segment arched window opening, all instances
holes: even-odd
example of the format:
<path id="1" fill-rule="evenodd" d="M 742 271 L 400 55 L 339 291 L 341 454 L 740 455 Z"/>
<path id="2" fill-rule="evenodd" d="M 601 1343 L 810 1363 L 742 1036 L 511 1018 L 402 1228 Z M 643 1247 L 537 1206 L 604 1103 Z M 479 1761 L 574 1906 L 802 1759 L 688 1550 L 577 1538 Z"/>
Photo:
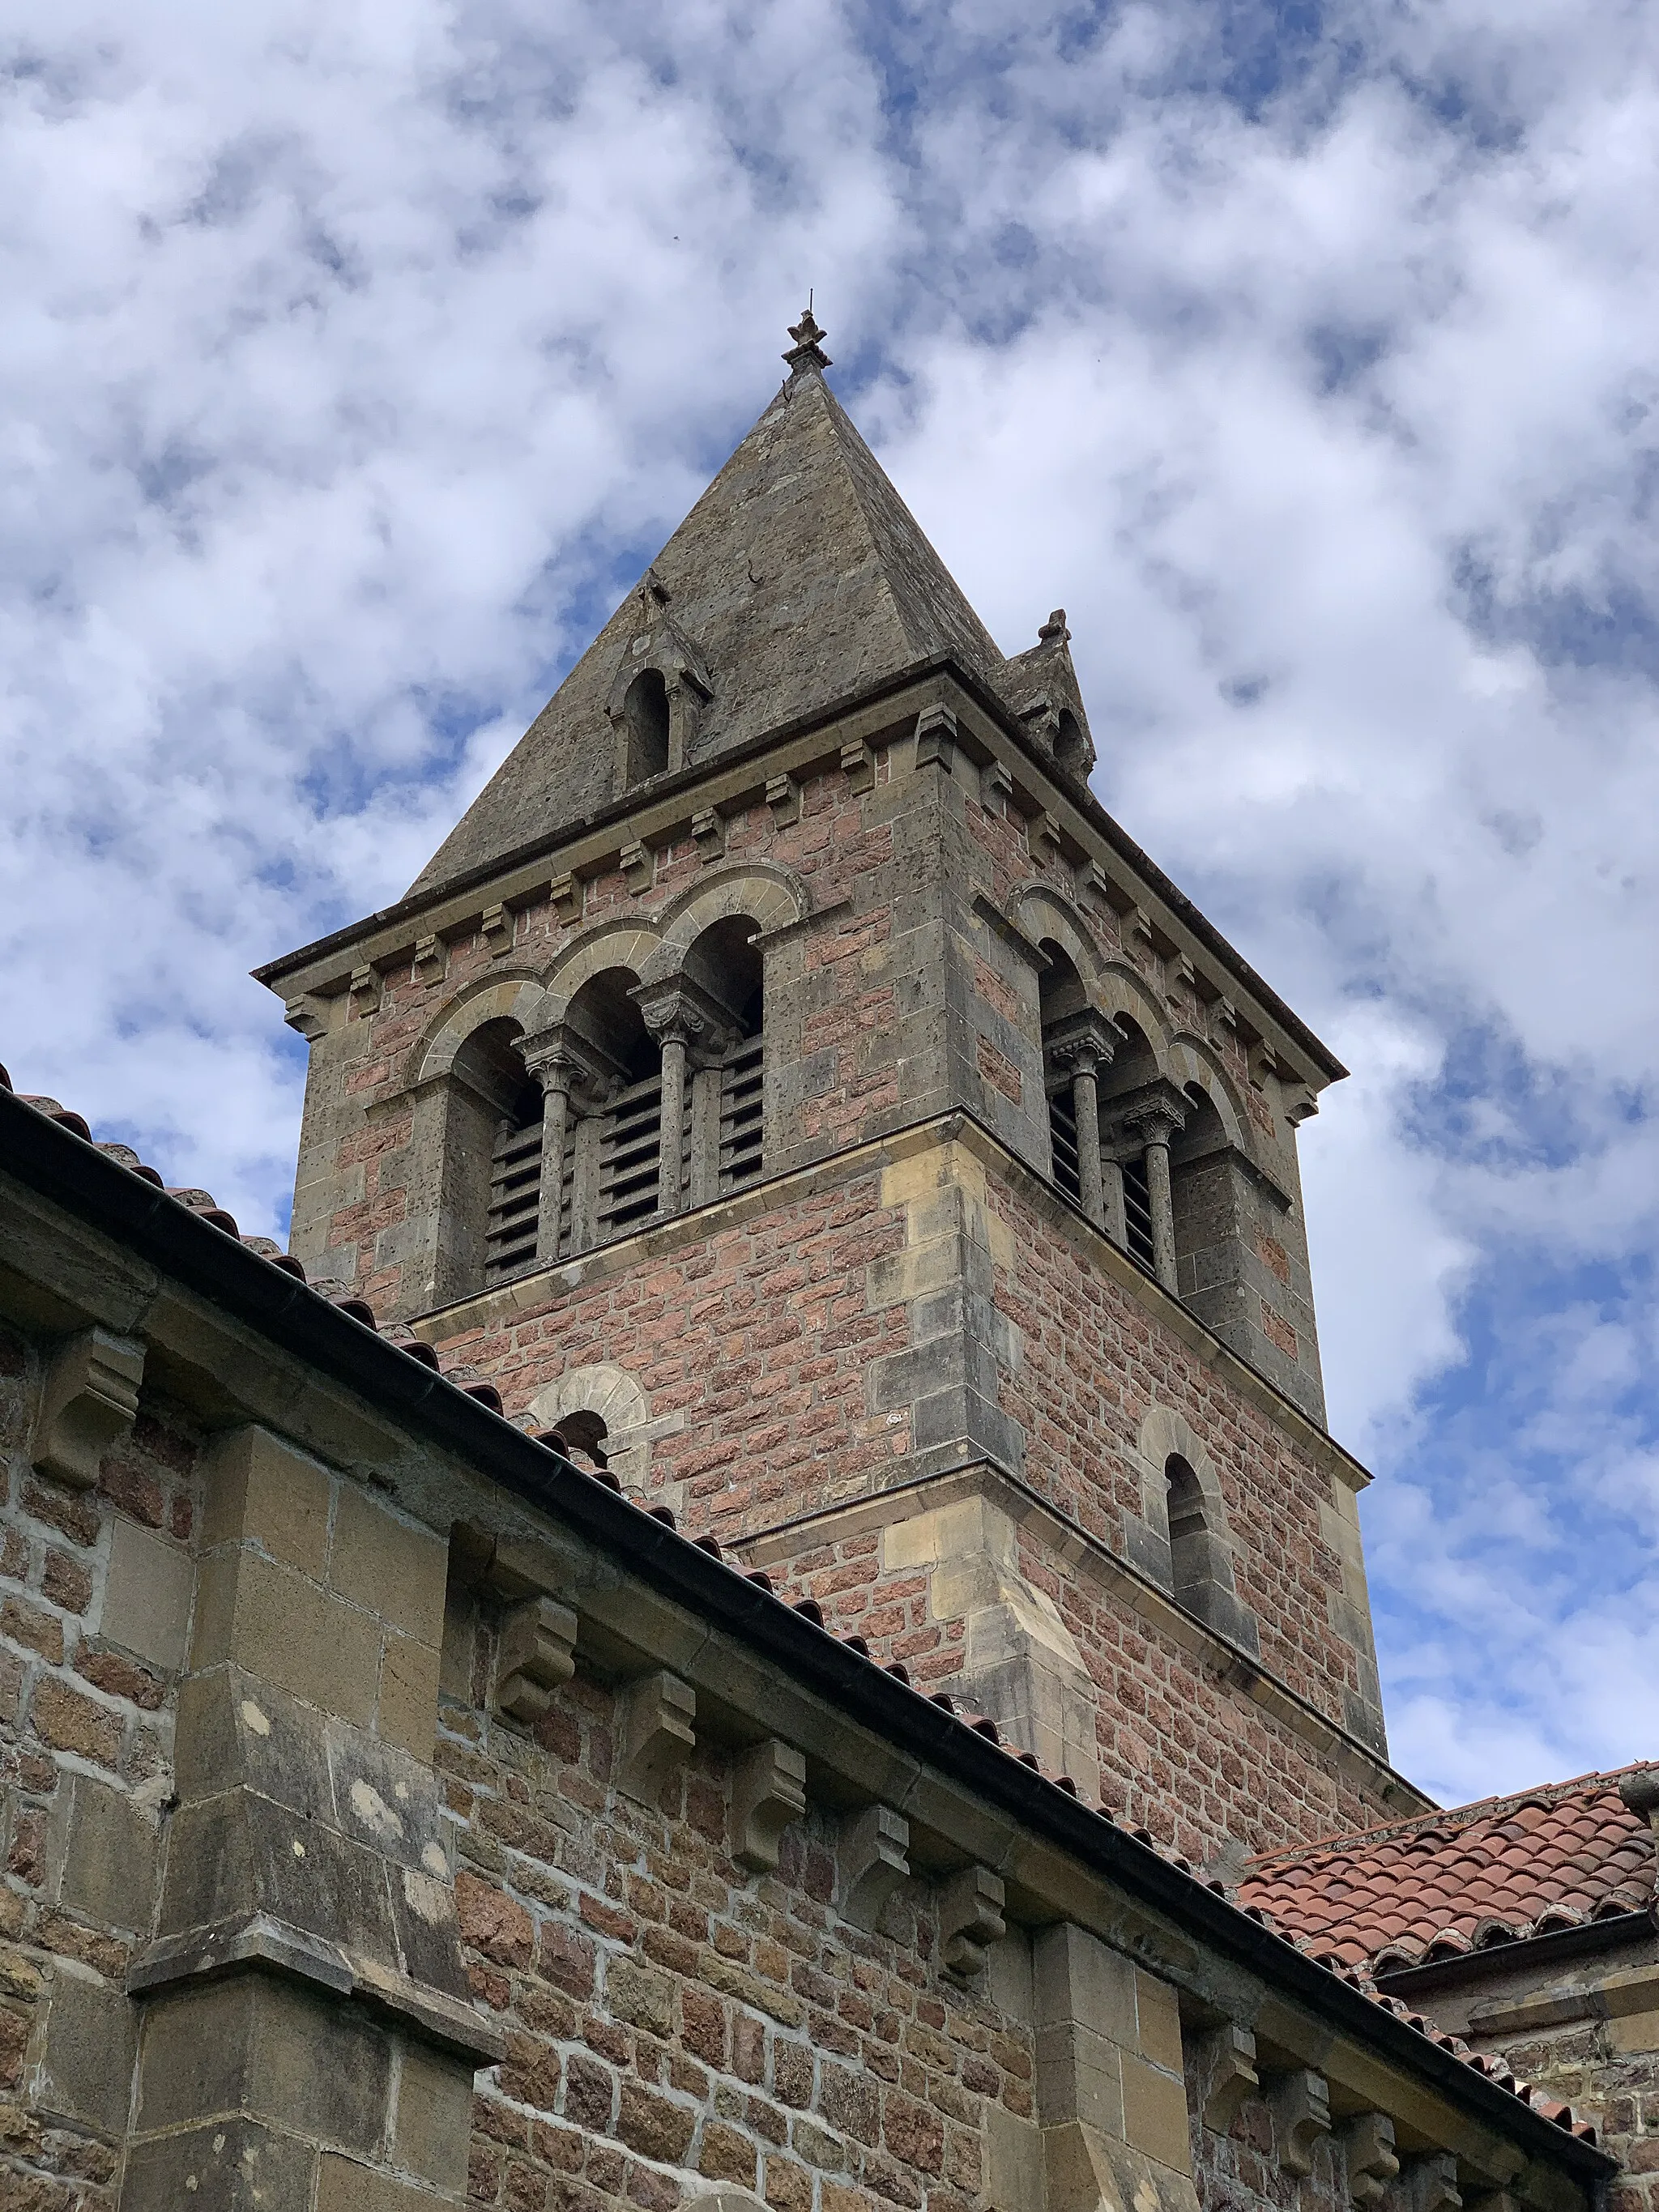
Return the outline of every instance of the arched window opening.
<path id="1" fill-rule="evenodd" d="M 756 925 L 745 917 L 732 915 L 714 925 L 696 940 L 685 961 L 685 975 L 711 1004 L 713 1018 L 691 1083 L 690 1147 L 690 1194 L 694 1205 L 747 1188 L 763 1174 L 764 1021 L 763 960 L 754 941 Z"/>
<path id="2" fill-rule="evenodd" d="M 1044 939 L 1040 948 L 1049 963 L 1042 973 L 1039 987 L 1041 1029 L 1052 1162 L 1052 1176 L 1057 1188 L 1075 1204 L 1083 1204 L 1078 1105 L 1077 1065 L 1064 1048 L 1089 1005 L 1077 967 L 1064 949 L 1053 939 Z"/>
<path id="3" fill-rule="evenodd" d="M 559 1420 L 556 1434 L 562 1437 L 567 1454 L 579 1455 L 603 1471 L 609 1465 L 605 1443 L 608 1433 L 606 1422 L 600 1414 L 584 1408 L 567 1412 Z"/>
<path id="4" fill-rule="evenodd" d="M 451 1265 L 449 1289 L 459 1294 L 512 1278 L 535 1264 L 543 1125 L 542 1087 L 529 1076 L 518 1048 L 521 1034 L 516 1022 L 502 1019 L 483 1024 L 467 1037 L 454 1058 L 447 1136 L 447 1186 Z"/>
<path id="5" fill-rule="evenodd" d="M 1060 713 L 1054 742 L 1056 764 L 1065 771 L 1079 776 L 1086 775 L 1089 762 L 1089 748 L 1078 717 L 1070 708 L 1063 708 Z"/>
<path id="6" fill-rule="evenodd" d="M 1217 1584 L 1214 1537 L 1206 1517 L 1206 1500 L 1195 1472 L 1185 1458 L 1172 1454 L 1164 1465 L 1175 1595 L 1180 1605 L 1201 1617 L 1208 1613 L 1210 1595 Z"/>
<path id="7" fill-rule="evenodd" d="M 1214 1102 L 1196 1081 L 1183 1087 L 1188 1118 L 1170 1149 L 1171 1206 L 1178 1275 L 1184 1294 L 1203 1288 L 1216 1273 L 1205 1257 L 1235 1231 L 1225 1128 Z"/>
<path id="8" fill-rule="evenodd" d="M 629 684 L 623 701 L 623 717 L 627 729 L 627 769 L 629 785 L 665 772 L 669 766 L 671 715 L 665 678 L 658 669 L 643 669 Z"/>

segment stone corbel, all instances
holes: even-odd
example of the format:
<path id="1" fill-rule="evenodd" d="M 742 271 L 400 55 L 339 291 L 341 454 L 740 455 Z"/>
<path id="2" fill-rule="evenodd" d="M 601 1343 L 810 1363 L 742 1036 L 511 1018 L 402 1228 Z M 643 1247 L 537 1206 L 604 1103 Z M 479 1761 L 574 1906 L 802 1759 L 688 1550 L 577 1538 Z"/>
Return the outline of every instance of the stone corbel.
<path id="1" fill-rule="evenodd" d="M 1223 1039 L 1237 1035 L 1238 1019 L 1236 1006 L 1230 997 L 1224 994 L 1213 1000 L 1209 1010 L 1209 1028 L 1212 1038 Z"/>
<path id="2" fill-rule="evenodd" d="M 352 1009 L 361 1016 L 368 1016 L 378 1011 L 381 999 L 380 976 L 372 965 L 360 964 L 352 969 L 348 988 Z"/>
<path id="3" fill-rule="evenodd" d="M 1279 2167 L 1287 2173 L 1304 2178 L 1313 2172 L 1313 2153 L 1318 2142 L 1333 2132 L 1328 2083 L 1324 2076 L 1312 2069 L 1298 2069 L 1275 2082 L 1271 2098 Z"/>
<path id="4" fill-rule="evenodd" d="M 637 1680 L 626 1693 L 619 1735 L 621 1753 L 616 1785 L 625 1794 L 648 1803 L 658 1803 L 668 1782 L 680 1772 L 695 1747 L 696 1694 L 690 1685 L 665 1670 Z"/>
<path id="5" fill-rule="evenodd" d="M 981 771 L 980 781 L 981 805 L 987 812 L 1003 814 L 1012 797 L 1013 785 L 1012 775 L 1004 763 L 994 758 L 986 763 Z"/>
<path id="6" fill-rule="evenodd" d="M 511 951 L 514 943 L 516 918 L 513 911 L 500 902 L 495 902 L 484 908 L 479 924 L 480 933 L 491 957 L 499 957 Z"/>
<path id="7" fill-rule="evenodd" d="M 1085 906 L 1104 907 L 1110 904 L 1110 881 L 1101 864 L 1093 859 L 1085 858 L 1075 872 L 1075 883 L 1078 897 Z"/>
<path id="8" fill-rule="evenodd" d="M 550 902 L 559 920 L 566 925 L 574 925 L 581 920 L 584 909 L 585 883 L 566 871 L 555 875 L 549 883 L 548 892 Z"/>
<path id="9" fill-rule="evenodd" d="M 536 1596 L 508 1613 L 501 1625 L 496 1668 L 495 1708 L 503 1716 L 530 1727 L 544 1717 L 550 1704 L 552 1692 L 574 1674 L 578 1620 L 574 1610 L 546 1596 Z"/>
<path id="10" fill-rule="evenodd" d="M 412 973 L 416 981 L 428 985 L 443 981 L 446 967 L 446 948 L 436 934 L 428 933 L 416 938 L 412 957 Z"/>
<path id="11" fill-rule="evenodd" d="M 952 772 L 957 739 L 957 717 L 950 708 L 938 703 L 925 708 L 919 714 L 915 731 L 915 767 L 937 766 L 948 774 Z"/>
<path id="12" fill-rule="evenodd" d="M 1380 2112 L 1374 2112 L 1360 2115 L 1346 2130 L 1344 2138 L 1350 2199 L 1358 2212 L 1370 2212 L 1382 2202 L 1400 2169 L 1392 2118 Z"/>
<path id="13" fill-rule="evenodd" d="M 1004 1916 L 1005 1885 L 998 1875 L 976 1863 L 963 1869 L 942 1887 L 939 1899 L 940 1954 L 946 1971 L 961 1979 L 971 1978 L 984 1970 L 989 1948 L 1006 1935 Z"/>
<path id="14" fill-rule="evenodd" d="M 652 848 L 638 841 L 631 841 L 621 848 L 618 866 L 630 888 L 637 896 L 650 891 L 654 879 L 655 855 Z"/>
<path id="15" fill-rule="evenodd" d="M 142 1340 L 118 1336 L 95 1326 L 61 1346 L 46 1371 L 31 1452 L 33 1465 L 40 1472 L 76 1488 L 90 1488 L 96 1484 L 103 1454 L 132 1425 L 137 1411 L 146 1350 Z"/>
<path id="16" fill-rule="evenodd" d="M 780 1841 L 785 1829 L 803 1815 L 805 1808 L 805 1760 L 800 1751 L 775 1737 L 757 1745 L 737 1762 L 734 1769 L 732 1802 L 734 1858 L 742 1865 L 756 1872 L 775 1871 L 779 1861 Z"/>
<path id="17" fill-rule="evenodd" d="M 1317 1100 L 1310 1086 L 1298 1084 L 1290 1090 L 1284 1100 L 1285 1116 L 1293 1127 L 1317 1115 L 1319 1110 Z"/>
<path id="18" fill-rule="evenodd" d="M 284 1003 L 284 1021 L 308 1042 L 314 1042 L 327 1031 L 326 1014 L 321 1001 L 313 994 L 303 994 Z"/>
<path id="19" fill-rule="evenodd" d="M 1278 1072 L 1277 1057 L 1271 1045 L 1264 1039 L 1258 1039 L 1249 1048 L 1247 1061 L 1249 1078 L 1251 1085 L 1258 1091 L 1265 1091 L 1267 1079 Z"/>
<path id="20" fill-rule="evenodd" d="M 1462 2212 L 1463 2200 L 1457 2186 L 1457 2163 L 1455 2153 L 1437 2150 L 1413 2161 L 1407 2177 L 1407 2193 L 1413 2212 Z"/>
<path id="21" fill-rule="evenodd" d="M 791 774 L 784 773 L 768 777 L 765 787 L 765 799 L 776 827 L 781 828 L 791 825 L 799 821 L 801 809 L 800 789 L 799 780 Z"/>
<path id="22" fill-rule="evenodd" d="M 873 1929 L 892 1893 L 908 1876 L 908 1821 L 890 1808 L 877 1803 L 845 1826 L 838 1855 L 842 1901 L 842 1916 L 852 1924 L 866 1930 Z"/>
<path id="23" fill-rule="evenodd" d="M 1124 924 L 1124 937 L 1130 949 L 1147 957 L 1155 957 L 1154 931 L 1151 917 L 1144 908 L 1137 904 L 1130 909 Z"/>
<path id="24" fill-rule="evenodd" d="M 1051 859 L 1059 860 L 1062 855 L 1061 838 L 1058 825 L 1047 810 L 1040 810 L 1027 821 L 1026 830 L 1028 851 L 1031 859 L 1040 864 Z"/>
<path id="25" fill-rule="evenodd" d="M 1165 998 L 1171 1002 L 1181 997 L 1197 997 L 1197 978 L 1192 962 L 1186 955 L 1177 951 L 1171 954 L 1165 966 Z"/>
<path id="26" fill-rule="evenodd" d="M 690 833 L 701 861 L 706 864 L 723 858 L 726 848 L 726 822 L 719 811 L 712 806 L 696 810 L 691 817 Z"/>
<path id="27" fill-rule="evenodd" d="M 1201 2090 L 1200 2115 L 1204 2125 L 1224 2135 L 1230 2131 L 1246 2101 L 1261 2093 L 1261 2081 L 1256 2068 L 1256 2045 L 1253 2033 L 1237 2023 L 1227 2022 L 1206 2039 L 1202 2050 L 1203 2086 Z"/>
<path id="28" fill-rule="evenodd" d="M 872 750 L 866 740 L 857 739 L 844 744 L 841 748 L 840 764 L 851 792 L 860 794 L 871 789 L 874 783 L 874 757 Z"/>

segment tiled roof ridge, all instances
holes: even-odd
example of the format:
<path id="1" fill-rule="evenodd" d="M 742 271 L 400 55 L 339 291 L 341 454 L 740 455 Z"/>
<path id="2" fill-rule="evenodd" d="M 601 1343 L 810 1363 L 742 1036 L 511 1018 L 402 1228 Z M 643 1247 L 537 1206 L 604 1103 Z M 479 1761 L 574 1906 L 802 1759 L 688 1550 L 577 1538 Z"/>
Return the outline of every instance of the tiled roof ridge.
<path id="1" fill-rule="evenodd" d="M 233 1218 L 204 1190 L 168 1186 L 127 1146 L 94 1140 L 84 1118 L 49 1097 L 15 1093 L 8 1070 L 0 1064 L 0 1089 L 99 1151 L 307 1285 L 356 1322 L 378 1334 L 505 1420 L 501 1393 L 489 1382 L 460 1382 L 461 1368 L 443 1370 L 435 1351 L 401 1323 L 383 1333 L 368 1302 L 325 1279 L 309 1281 L 301 1263 L 265 1237 L 242 1237 Z M 1589 2146 L 1598 2142 L 1595 2124 L 1577 2119 L 1570 2106 L 1554 2101 L 1419 2014 L 1379 1990 L 1369 1972 L 1344 1963 L 1332 1950 L 1291 1934 L 1276 1915 L 1261 1905 L 1233 1907 L 1282 1942 L 1517 2099 L 1551 2123 Z M 884 1664 L 882 1670 L 1037 1774 L 1048 1785 L 1078 1801 L 1079 1793 L 1071 1776 L 1048 1774 L 1034 1754 L 1003 1743 L 998 1725 L 991 1717 L 960 1711 L 950 1692 L 916 1690 L 902 1661 Z M 817 1601 L 779 1598 L 764 1571 L 741 1569 L 710 1533 L 693 1539 L 680 1534 L 672 1509 L 629 1498 L 643 1515 L 673 1532 L 678 1540 L 715 1558 L 752 1584 L 829 1634 Z M 1228 1887 L 1218 1879 L 1205 1880 L 1185 1855 L 1161 1845 L 1145 1826 L 1124 1829 L 1104 1803 L 1091 1808 L 1098 1818 L 1229 1903 Z M 568 1456 L 562 1435 L 555 1430 L 530 1432 L 568 1468 L 627 1498 L 618 1479 L 606 1471 L 582 1468 Z M 834 1639 L 874 1666 L 865 1639 L 855 1635 Z"/>
<path id="2" fill-rule="evenodd" d="M 1486 1819 L 1519 1810 L 1529 1804 L 1552 1805 L 1576 1795 L 1591 1796 L 1616 1786 L 1621 1777 L 1654 1766 L 1655 1759 L 1640 1758 L 1616 1769 L 1591 1771 L 1568 1779 L 1540 1784 L 1358 1831 L 1346 1832 L 1310 1843 L 1285 1847 L 1253 1856 L 1244 1863 L 1250 1875 L 1273 1873 L 1327 1857 L 1347 1856 L 1408 1836 L 1441 1832 L 1449 1842 L 1462 1829 Z"/>

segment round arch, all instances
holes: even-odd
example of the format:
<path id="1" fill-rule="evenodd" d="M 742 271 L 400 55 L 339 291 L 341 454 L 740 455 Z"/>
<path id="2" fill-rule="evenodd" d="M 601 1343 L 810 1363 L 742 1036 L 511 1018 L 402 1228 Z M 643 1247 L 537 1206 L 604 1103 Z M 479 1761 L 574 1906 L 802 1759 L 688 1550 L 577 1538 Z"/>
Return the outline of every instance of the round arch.
<path id="1" fill-rule="evenodd" d="M 1202 1090 L 1215 1109 L 1231 1145 L 1247 1157 L 1255 1157 L 1248 1132 L 1248 1122 L 1231 1080 L 1211 1047 L 1189 1035 L 1177 1036 L 1170 1045 L 1168 1074 L 1182 1089 L 1192 1084 Z"/>
<path id="2" fill-rule="evenodd" d="M 1008 906 L 1009 919 L 1034 948 L 1045 938 L 1052 939 L 1066 951 L 1087 987 L 1091 986 L 1105 967 L 1105 959 L 1083 915 L 1075 906 L 1044 884 L 1026 885 L 1016 893 Z"/>
<path id="3" fill-rule="evenodd" d="M 659 945 L 659 928 L 632 916 L 601 922 L 565 946 L 546 973 L 544 1024 L 562 1021 L 579 990 L 595 976 L 610 969 L 623 969 L 641 980 Z"/>
<path id="4" fill-rule="evenodd" d="M 410 1087 L 448 1074 L 462 1046 L 474 1032 L 489 1022 L 509 1018 L 527 1036 L 544 1022 L 544 991 L 539 981 L 527 975 L 485 977 L 465 989 L 439 1011 L 410 1051 L 407 1065 Z"/>
<path id="5" fill-rule="evenodd" d="M 738 917 L 752 921 L 759 935 L 805 919 L 812 909 L 805 888 L 792 872 L 770 863 L 740 862 L 721 872 L 706 876 L 668 903 L 659 918 L 659 942 L 641 974 L 641 982 L 659 982 L 678 972 L 693 945 L 704 932 L 721 921 Z"/>
<path id="6" fill-rule="evenodd" d="M 1144 1517 L 1167 1535 L 1165 1469 L 1170 1458 L 1179 1458 L 1191 1469 L 1202 1494 L 1213 1532 L 1224 1541 L 1228 1537 L 1228 1521 L 1219 1480 L 1212 1455 L 1184 1416 L 1171 1407 L 1154 1406 L 1145 1414 L 1138 1433 L 1136 1449 L 1141 1466 L 1144 1495 L 1149 1510 Z"/>
<path id="7" fill-rule="evenodd" d="M 529 1411 L 538 1427 L 553 1428 L 574 1413 L 595 1415 L 601 1425 L 607 1461 L 619 1479 L 637 1488 L 643 1481 L 649 1443 L 642 1433 L 649 1419 L 649 1401 L 642 1386 L 632 1372 L 612 1363 L 597 1363 L 574 1369 L 537 1392 L 529 1402 Z"/>

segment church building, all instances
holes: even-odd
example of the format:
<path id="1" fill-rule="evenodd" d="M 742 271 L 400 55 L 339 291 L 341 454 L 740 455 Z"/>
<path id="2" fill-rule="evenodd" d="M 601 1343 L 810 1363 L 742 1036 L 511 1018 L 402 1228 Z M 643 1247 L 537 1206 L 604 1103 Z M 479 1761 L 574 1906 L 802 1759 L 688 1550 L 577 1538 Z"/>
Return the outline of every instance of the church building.
<path id="1" fill-rule="evenodd" d="M 778 393 L 402 901 L 258 971 L 310 1050 L 289 1252 L 254 1238 L 54 1102 L 0 1090 L 0 2208 L 403 2212 L 472 2203 L 533 2212 L 1645 2212 L 1659 2160 L 1658 1767 L 1443 1812 L 1389 1764 L 1356 1501 L 1370 1478 L 1327 1429 L 1296 1144 L 1340 1062 L 1093 797 L 1095 744 L 1060 610 L 1003 655 L 830 390 L 823 333 L 807 311 Z"/>

